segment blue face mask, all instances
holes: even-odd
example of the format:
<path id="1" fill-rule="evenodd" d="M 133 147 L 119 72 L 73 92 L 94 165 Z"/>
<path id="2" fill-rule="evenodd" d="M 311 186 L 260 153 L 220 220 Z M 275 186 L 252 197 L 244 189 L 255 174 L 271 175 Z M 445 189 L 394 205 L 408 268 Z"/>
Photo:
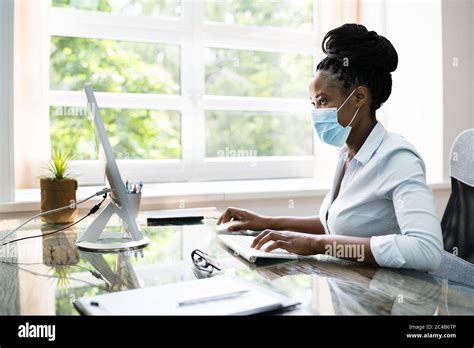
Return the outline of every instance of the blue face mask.
<path id="1" fill-rule="evenodd" d="M 355 91 L 355 89 L 346 99 L 339 108 L 321 108 L 312 110 L 312 118 L 314 127 L 320 138 L 325 143 L 338 147 L 342 147 L 349 135 L 352 128 L 351 125 L 359 111 L 359 107 L 347 127 L 345 127 L 339 124 L 337 113 L 346 103 Z"/>

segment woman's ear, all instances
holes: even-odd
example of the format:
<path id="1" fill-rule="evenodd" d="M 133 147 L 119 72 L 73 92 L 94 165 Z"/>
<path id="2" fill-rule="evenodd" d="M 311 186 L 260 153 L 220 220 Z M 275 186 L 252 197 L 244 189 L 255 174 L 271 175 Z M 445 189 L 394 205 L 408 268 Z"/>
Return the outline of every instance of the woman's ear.
<path id="1" fill-rule="evenodd" d="M 356 101 L 356 106 L 359 108 L 363 107 L 368 101 L 369 97 L 369 91 L 367 87 L 363 86 L 358 86 L 355 93 Z"/>

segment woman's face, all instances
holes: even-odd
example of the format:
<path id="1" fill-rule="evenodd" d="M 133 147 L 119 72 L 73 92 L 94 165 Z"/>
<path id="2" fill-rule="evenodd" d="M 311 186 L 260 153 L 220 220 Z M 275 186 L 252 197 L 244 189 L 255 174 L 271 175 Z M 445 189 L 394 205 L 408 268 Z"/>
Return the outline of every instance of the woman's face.
<path id="1" fill-rule="evenodd" d="M 348 95 L 342 93 L 343 90 L 341 82 L 330 73 L 322 70 L 318 70 L 309 84 L 309 93 L 312 105 L 316 108 L 329 108 L 333 107 L 338 108 L 343 104 Z M 357 106 L 355 106 L 356 100 L 355 92 L 338 112 L 338 122 L 344 127 L 348 125 L 357 110 Z M 351 90 L 349 94 L 353 91 Z"/>

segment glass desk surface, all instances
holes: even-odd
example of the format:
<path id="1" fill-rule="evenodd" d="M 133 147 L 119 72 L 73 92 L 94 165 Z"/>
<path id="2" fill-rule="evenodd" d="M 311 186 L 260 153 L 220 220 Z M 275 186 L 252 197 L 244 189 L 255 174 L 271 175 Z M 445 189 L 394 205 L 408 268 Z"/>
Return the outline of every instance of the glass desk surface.
<path id="1" fill-rule="evenodd" d="M 380 268 L 320 255 L 314 260 L 268 261 L 252 264 L 237 256 L 217 240 L 216 233 L 211 224 L 203 224 L 176 226 L 146 226 L 145 217 L 140 214 L 139 221 L 144 234 L 150 238 L 152 243 L 142 250 L 103 254 L 78 250 L 75 245 L 76 238 L 91 222 L 93 218 L 88 218 L 75 227 L 52 235 L 26 240 L 0 247 L 0 315 L 79 315 L 72 303 L 80 297 L 143 287 L 148 287 L 197 279 L 190 253 L 195 249 L 200 249 L 217 261 L 225 274 L 231 274 L 251 281 L 300 301 L 302 305 L 284 314 L 361 315 L 474 315 L 474 288 L 436 277 L 424 272 Z M 62 225 L 47 225 L 37 219 L 9 238 L 17 238 L 43 234 L 58 229 Z M 25 214 L 0 214 L 0 235 L 14 228 L 31 215 Z M 114 220 L 110 230 L 120 230 L 119 221 Z"/>

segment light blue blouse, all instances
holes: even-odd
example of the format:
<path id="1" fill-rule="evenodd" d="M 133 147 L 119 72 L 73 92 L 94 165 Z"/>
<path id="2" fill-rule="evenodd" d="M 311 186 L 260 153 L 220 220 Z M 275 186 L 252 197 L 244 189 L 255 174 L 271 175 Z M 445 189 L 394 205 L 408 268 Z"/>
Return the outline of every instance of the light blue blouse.
<path id="1" fill-rule="evenodd" d="M 332 189 L 326 196 L 320 208 L 319 216 L 327 234 L 363 237 L 370 237 L 370 247 L 376 262 L 379 266 L 425 270 L 434 270 L 440 265 L 443 246 L 440 222 L 436 214 L 433 193 L 426 183 L 425 166 L 421 157 L 410 143 L 398 134 L 387 132 L 381 123 L 377 122 L 364 144 L 348 164 L 337 199 L 332 198 L 345 161 L 348 155 L 346 146 L 342 147 Z"/>

